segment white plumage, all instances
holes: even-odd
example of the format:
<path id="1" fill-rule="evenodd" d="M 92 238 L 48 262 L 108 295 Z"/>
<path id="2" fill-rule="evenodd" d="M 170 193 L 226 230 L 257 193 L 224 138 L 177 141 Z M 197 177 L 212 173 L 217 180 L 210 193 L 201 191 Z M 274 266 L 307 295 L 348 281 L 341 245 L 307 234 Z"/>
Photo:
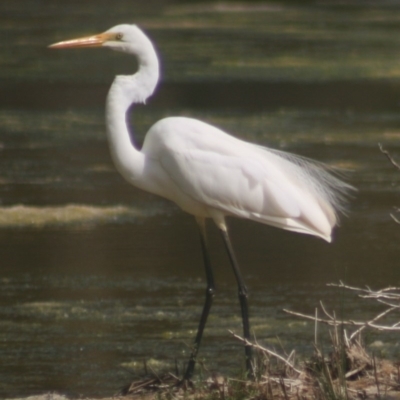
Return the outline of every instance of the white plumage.
<path id="1" fill-rule="evenodd" d="M 163 182 L 159 182 L 155 191 L 152 187 L 152 182 L 146 189 L 174 201 L 184 210 L 199 217 L 213 218 L 219 227 L 224 229 L 224 215 L 246 218 L 285 229 L 319 236 L 330 242 L 332 228 L 337 224 L 337 211 L 342 205 L 342 195 L 348 186 L 326 172 L 321 165 L 315 164 L 302 158 L 275 151 L 237 139 L 214 127 L 198 120 L 181 117 L 170 117 L 157 122 L 147 133 L 142 152 L 157 167 L 156 176 L 163 176 Z M 149 169 L 154 175 L 154 165 Z"/>

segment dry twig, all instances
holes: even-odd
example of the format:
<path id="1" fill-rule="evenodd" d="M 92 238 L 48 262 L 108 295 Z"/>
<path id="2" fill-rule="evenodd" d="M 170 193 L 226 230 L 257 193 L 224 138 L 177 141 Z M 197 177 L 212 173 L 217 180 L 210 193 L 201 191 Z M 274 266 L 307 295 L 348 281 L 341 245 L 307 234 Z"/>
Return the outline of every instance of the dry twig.
<path id="1" fill-rule="evenodd" d="M 393 166 L 399 170 L 400 170 L 400 166 L 392 157 L 387 150 L 384 150 L 382 145 L 379 143 L 378 145 L 380 149 L 381 152 L 386 156 Z M 398 224 L 400 224 L 400 220 L 397 218 L 392 214 L 390 214 L 391 218 Z M 396 212 L 400 212 L 399 208 L 396 208 Z"/>
<path id="2" fill-rule="evenodd" d="M 382 331 L 400 331 L 400 321 L 390 325 L 378 324 L 376 322 L 386 316 L 393 311 L 400 309 L 400 288 L 396 287 L 389 287 L 378 290 L 373 290 L 369 287 L 363 288 L 355 287 L 347 285 L 341 281 L 337 284 L 328 284 L 328 286 L 346 289 L 357 293 L 360 298 L 373 299 L 384 305 L 389 307 L 368 321 L 337 320 L 334 313 L 332 314 L 328 313 L 322 302 L 320 303 L 322 310 L 326 317 L 327 318 L 320 318 L 317 313 L 313 316 L 300 313 L 284 309 L 283 311 L 287 313 L 304 319 L 308 319 L 314 321 L 315 323 L 320 322 L 334 327 L 343 326 L 353 326 L 358 327 L 348 338 L 346 333 L 345 337 L 347 345 L 355 340 L 363 330 L 368 327 Z"/>
<path id="3" fill-rule="evenodd" d="M 231 334 L 237 339 L 243 342 L 246 346 L 250 346 L 261 351 L 262 352 L 267 354 L 281 361 L 291 369 L 297 373 L 300 374 L 303 372 L 294 367 L 294 365 L 288 361 L 288 360 L 276 353 L 259 345 L 258 343 L 253 343 L 229 330 L 230 335 Z"/>
<path id="4" fill-rule="evenodd" d="M 381 143 L 378 144 L 381 152 L 386 156 L 393 166 L 400 170 L 400 166 L 392 157 L 387 150 L 383 149 L 383 147 Z"/>

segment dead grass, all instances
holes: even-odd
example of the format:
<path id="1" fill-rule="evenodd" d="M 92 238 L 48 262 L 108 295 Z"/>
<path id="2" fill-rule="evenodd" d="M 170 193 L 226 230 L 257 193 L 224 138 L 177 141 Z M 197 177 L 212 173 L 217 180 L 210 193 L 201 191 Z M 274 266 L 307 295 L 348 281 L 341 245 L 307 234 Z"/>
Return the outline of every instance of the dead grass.
<path id="1" fill-rule="evenodd" d="M 258 378 L 254 381 L 238 378 L 225 377 L 220 375 L 214 375 L 205 380 L 189 382 L 182 382 L 180 378 L 171 373 L 167 373 L 160 376 L 155 375 L 133 382 L 121 392 L 120 396 L 130 398 L 169 400 L 181 399 L 200 400 L 270 400 L 274 399 L 283 400 L 301 400 L 314 399 L 318 400 L 355 399 L 400 399 L 400 378 L 399 365 L 387 360 L 378 360 L 366 353 L 365 348 L 357 344 L 346 347 L 341 344 L 334 344 L 330 353 L 325 356 L 318 347 L 310 359 L 301 363 L 295 370 L 283 362 L 266 353 L 262 349 L 258 349 L 256 367 Z"/>
<path id="2" fill-rule="evenodd" d="M 205 381 L 199 381 L 186 386 L 167 375 L 161 377 L 147 386 L 148 380 L 137 382 L 125 393 L 119 396 L 129 398 L 172 400 L 172 399 L 233 400 L 252 399 L 256 400 L 281 399 L 285 400 L 292 399 L 316 399 L 320 400 L 331 399 L 400 399 L 400 386 L 398 378 L 398 368 L 386 360 L 378 362 L 376 374 L 374 370 L 365 371 L 354 379 L 346 379 L 345 385 L 338 379 L 333 379 L 328 371 L 312 372 L 304 373 L 304 375 L 295 379 L 282 376 L 265 376 L 259 381 L 255 382 L 218 376 L 211 377 Z"/>
<path id="3" fill-rule="evenodd" d="M 321 313 L 325 318 L 320 318 L 317 311 L 314 316 L 300 314 L 292 311 L 286 311 L 300 318 L 310 319 L 315 322 L 314 352 L 306 361 L 296 362 L 293 351 L 288 355 L 281 355 L 254 342 L 250 342 L 232 333 L 235 338 L 252 347 L 255 353 L 254 361 L 255 381 L 239 377 L 234 378 L 214 375 L 204 380 L 184 382 L 175 374 L 167 373 L 160 376 L 155 375 L 133 382 L 122 391 L 121 395 L 130 398 L 138 398 L 166 400 L 188 399 L 193 400 L 309 400 L 400 399 L 400 364 L 387 360 L 379 360 L 367 352 L 362 340 L 362 334 L 368 329 L 391 332 L 400 330 L 400 323 L 384 323 L 386 316 L 400 310 L 400 288 L 387 288 L 375 291 L 368 288 L 357 288 L 348 286 L 341 282 L 335 285 L 342 290 L 351 290 L 360 300 L 378 301 L 385 309 L 367 321 L 337 320 L 334 312 L 328 312 L 321 302 Z M 330 340 L 327 353 L 318 343 L 318 334 L 321 324 L 329 326 Z"/>

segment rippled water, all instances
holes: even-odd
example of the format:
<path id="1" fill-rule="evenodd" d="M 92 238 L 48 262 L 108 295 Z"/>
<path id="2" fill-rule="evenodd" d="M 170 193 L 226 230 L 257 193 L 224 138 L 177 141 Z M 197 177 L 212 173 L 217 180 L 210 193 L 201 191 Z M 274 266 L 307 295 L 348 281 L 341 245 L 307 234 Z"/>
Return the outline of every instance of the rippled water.
<path id="1" fill-rule="evenodd" d="M 342 279 L 354 285 L 386 286 L 399 285 L 398 250 L 399 227 L 389 215 L 400 202 L 398 192 L 400 175 L 379 151 L 378 141 L 395 155 L 400 153 L 399 9 L 394 1 L 336 6 L 335 2 L 304 6 L 263 2 L 242 4 L 114 0 L 112 6 L 104 2 L 24 1 L 3 0 L 0 9 L 0 221 L 0 398 L 54 391 L 87 395 L 111 395 L 142 371 L 143 359 L 157 369 L 185 363 L 202 305 L 205 285 L 196 223 L 170 203 L 130 187 L 116 172 L 110 159 L 104 132 L 104 99 L 114 74 L 133 72 L 136 62 L 124 55 L 98 50 L 54 52 L 45 47 L 55 41 L 104 30 L 115 24 L 133 20 L 145 28 L 156 43 L 162 60 L 163 80 L 155 97 L 134 111 L 132 119 L 139 143 L 153 122 L 168 115 L 186 115 L 208 121 L 244 139 L 308 156 L 347 170 L 346 179 L 359 189 L 331 245 L 317 239 L 285 232 L 245 221 L 230 220 L 231 235 L 249 287 L 253 328 L 260 343 L 299 351 L 300 357 L 312 352 L 313 325 L 284 314 L 284 308 L 312 314 L 320 300 L 346 318 L 364 319 L 379 311 L 378 306 L 324 285 Z M 227 330 L 241 331 L 235 284 L 218 232 L 210 225 L 210 239 L 218 292 L 200 353 L 204 369 L 235 373 L 243 366 L 243 350 Z M 380 354 L 398 358 L 398 336 L 368 334 L 365 341 Z M 373 346 L 378 338 L 384 344 L 377 349 Z"/>

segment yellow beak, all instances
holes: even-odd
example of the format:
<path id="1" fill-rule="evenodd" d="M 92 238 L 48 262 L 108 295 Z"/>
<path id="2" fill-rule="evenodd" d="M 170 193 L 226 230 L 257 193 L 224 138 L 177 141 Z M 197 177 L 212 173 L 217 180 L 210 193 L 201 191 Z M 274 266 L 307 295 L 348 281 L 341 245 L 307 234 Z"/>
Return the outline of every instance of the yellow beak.
<path id="1" fill-rule="evenodd" d="M 100 47 L 108 40 L 112 38 L 116 34 L 106 33 L 105 33 L 79 38 L 60 42 L 50 45 L 49 48 L 59 49 L 72 48 Z"/>

